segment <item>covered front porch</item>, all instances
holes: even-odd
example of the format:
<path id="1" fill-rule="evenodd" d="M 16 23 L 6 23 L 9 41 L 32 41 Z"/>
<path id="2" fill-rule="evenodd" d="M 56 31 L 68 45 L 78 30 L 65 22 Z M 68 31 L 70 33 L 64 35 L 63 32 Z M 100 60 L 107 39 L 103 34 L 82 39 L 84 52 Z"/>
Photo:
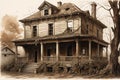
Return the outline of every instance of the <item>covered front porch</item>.
<path id="1" fill-rule="evenodd" d="M 105 59 L 107 60 L 107 57 L 103 57 L 103 47 L 105 47 L 106 49 L 106 53 L 107 55 L 107 44 L 104 43 L 100 41 L 94 39 L 86 38 L 88 39 L 84 38 L 70 38 L 68 39 L 69 38 L 65 39 L 49 40 L 43 40 L 45 41 L 41 40 L 42 41 L 38 40 L 37 40 L 29 42 L 27 41 L 28 42 L 17 43 L 16 46 L 16 53 L 18 53 L 17 47 L 19 46 L 23 46 L 23 47 L 25 51 L 25 55 L 26 53 L 25 57 L 19 58 L 17 58 L 17 61 L 29 62 L 42 63 L 40 62 L 51 63 L 57 63 L 55 62 L 64 63 L 76 63 L 86 61 L 98 60 Z M 24 58 L 24 60 L 21 59 Z"/>

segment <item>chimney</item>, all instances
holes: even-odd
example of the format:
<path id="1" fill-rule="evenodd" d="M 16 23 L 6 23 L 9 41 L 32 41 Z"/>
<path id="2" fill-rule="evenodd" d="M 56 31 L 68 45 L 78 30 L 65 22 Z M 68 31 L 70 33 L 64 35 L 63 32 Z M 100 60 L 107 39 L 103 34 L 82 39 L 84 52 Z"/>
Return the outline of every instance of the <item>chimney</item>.
<path id="1" fill-rule="evenodd" d="M 60 1 L 58 2 L 57 3 L 57 7 L 60 7 L 62 4 L 62 2 Z"/>
<path id="2" fill-rule="evenodd" d="M 96 19 L 96 8 L 97 4 L 94 2 L 92 2 L 91 5 L 92 9 L 91 7 L 91 16 Z"/>

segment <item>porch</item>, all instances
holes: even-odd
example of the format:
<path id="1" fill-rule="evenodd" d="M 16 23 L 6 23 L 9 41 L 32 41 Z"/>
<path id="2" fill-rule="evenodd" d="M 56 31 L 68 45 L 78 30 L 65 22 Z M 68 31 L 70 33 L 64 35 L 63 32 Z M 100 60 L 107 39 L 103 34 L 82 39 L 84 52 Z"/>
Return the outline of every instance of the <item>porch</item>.
<path id="1" fill-rule="evenodd" d="M 75 40 L 65 41 L 46 42 L 41 42 L 41 43 L 25 45 L 23 46 L 25 50 L 26 54 L 25 58 L 24 56 L 23 58 L 25 59 L 19 58 L 17 59 L 19 63 L 20 61 L 25 62 L 32 62 L 39 63 L 43 62 L 48 63 L 55 63 L 57 62 L 66 64 L 67 63 L 76 63 L 89 61 L 98 60 L 107 60 L 107 58 L 102 56 L 103 47 L 106 47 L 106 55 L 107 53 L 107 46 L 103 46 L 102 44 L 98 43 L 95 42 L 90 40 L 91 41 L 82 41 L 78 39 Z M 16 49 L 17 51 L 17 46 Z"/>

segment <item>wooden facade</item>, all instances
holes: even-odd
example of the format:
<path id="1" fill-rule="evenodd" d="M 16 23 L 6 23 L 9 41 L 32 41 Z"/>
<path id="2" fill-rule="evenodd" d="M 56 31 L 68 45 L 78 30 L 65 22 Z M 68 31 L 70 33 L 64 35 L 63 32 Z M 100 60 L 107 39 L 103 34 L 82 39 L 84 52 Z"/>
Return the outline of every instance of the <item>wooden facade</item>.
<path id="1" fill-rule="evenodd" d="M 104 47 L 108 48 L 107 47 L 108 43 L 103 40 L 103 29 L 107 27 L 95 18 L 91 16 L 90 15 L 88 12 L 80 10 L 77 6 L 71 3 L 65 3 L 58 6 L 60 7 L 57 7 L 53 5 L 46 1 L 44 1 L 39 8 L 39 11 L 36 13 L 22 20 L 20 20 L 23 24 L 24 22 L 24 39 L 20 40 L 15 40 L 14 42 L 16 46 L 23 46 L 24 49 L 26 54 L 25 58 L 26 62 L 31 62 L 40 63 L 44 62 L 45 63 L 51 63 L 49 64 L 56 63 L 60 63 L 66 65 L 68 65 L 68 64 L 65 63 L 71 63 L 69 64 L 71 66 L 74 64 L 79 62 L 77 61 L 82 61 L 82 59 L 84 63 L 84 59 L 90 61 L 95 59 L 102 58 L 103 50 Z"/>

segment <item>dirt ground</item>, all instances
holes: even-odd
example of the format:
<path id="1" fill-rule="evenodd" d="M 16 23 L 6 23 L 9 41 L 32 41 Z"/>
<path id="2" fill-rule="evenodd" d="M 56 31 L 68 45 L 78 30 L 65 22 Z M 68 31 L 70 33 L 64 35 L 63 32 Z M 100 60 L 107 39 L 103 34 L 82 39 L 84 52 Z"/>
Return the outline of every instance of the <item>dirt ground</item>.
<path id="1" fill-rule="evenodd" d="M 1 74 L 0 80 L 1 80 L 1 78 L 3 78 L 10 79 L 8 78 L 14 79 L 12 78 L 17 79 L 23 79 L 21 80 L 25 79 L 29 80 L 27 79 L 76 79 L 74 78 L 78 79 L 76 78 L 80 79 L 81 77 L 74 74 L 66 74 L 60 73 L 62 74 L 48 73 L 35 74 L 31 73 L 23 73 L 13 72 L 15 73 L 11 72 L 1 72 Z"/>
<path id="2" fill-rule="evenodd" d="M 46 79 L 120 79 L 120 76 L 119 78 L 112 75 L 107 76 L 101 75 L 92 75 L 88 76 L 90 75 L 83 76 L 83 75 L 70 74 L 66 74 L 60 73 L 62 74 L 58 73 L 60 74 L 50 73 L 45 73 L 37 74 L 29 73 L 25 73 L 11 72 L 1 72 L 1 75 L 0 80 L 9 80 L 7 79 L 14 80 L 19 80 L 17 79 L 22 80 L 26 79 L 25 80 L 27 79 L 28 80 L 32 80 L 35 79 L 33 80 Z"/>

